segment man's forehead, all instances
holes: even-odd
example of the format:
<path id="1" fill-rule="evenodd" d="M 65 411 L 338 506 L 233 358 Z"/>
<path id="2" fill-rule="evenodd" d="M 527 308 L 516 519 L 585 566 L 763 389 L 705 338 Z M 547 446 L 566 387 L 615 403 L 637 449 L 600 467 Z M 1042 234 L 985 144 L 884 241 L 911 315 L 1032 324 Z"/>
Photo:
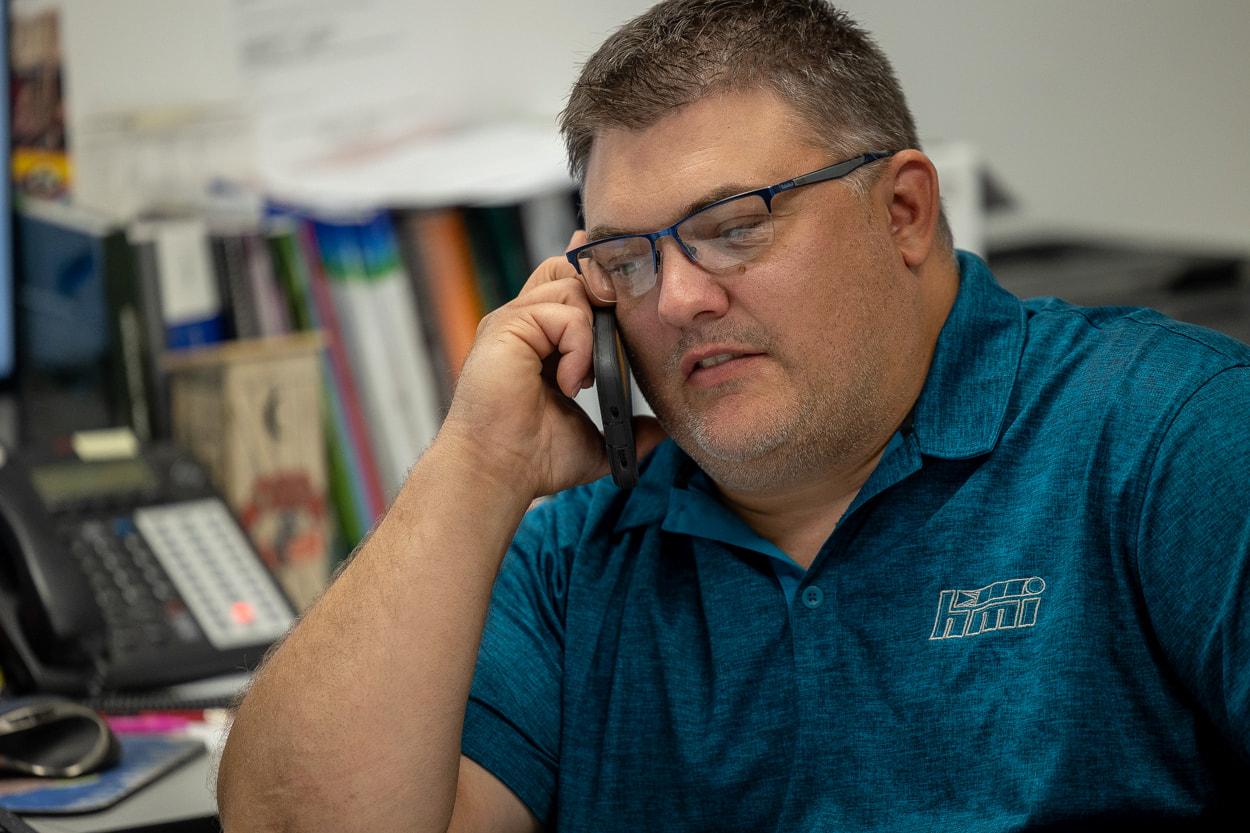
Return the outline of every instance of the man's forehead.
<path id="1" fill-rule="evenodd" d="M 620 128 L 602 131 L 591 145 L 583 194 L 588 229 L 599 223 L 622 229 L 651 231 L 654 224 L 668 218 L 671 223 L 703 204 L 752 188 L 767 186 L 806 170 L 802 164 L 823 158 L 811 140 L 811 131 L 798 128 L 793 110 L 773 95 L 762 93 L 735 93 L 694 103 L 638 131 Z"/>

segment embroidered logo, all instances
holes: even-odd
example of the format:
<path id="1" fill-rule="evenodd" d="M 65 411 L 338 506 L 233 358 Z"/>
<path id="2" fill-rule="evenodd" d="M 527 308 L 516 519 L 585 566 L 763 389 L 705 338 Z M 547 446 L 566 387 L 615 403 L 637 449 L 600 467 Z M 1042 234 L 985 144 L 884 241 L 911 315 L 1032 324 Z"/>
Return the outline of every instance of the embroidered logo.
<path id="1" fill-rule="evenodd" d="M 941 592 L 937 614 L 930 640 L 967 637 L 989 631 L 1031 627 L 1036 623 L 1042 593 L 1046 588 L 1046 582 L 1038 576 L 997 582 L 978 589 L 968 590 L 945 590 Z"/>

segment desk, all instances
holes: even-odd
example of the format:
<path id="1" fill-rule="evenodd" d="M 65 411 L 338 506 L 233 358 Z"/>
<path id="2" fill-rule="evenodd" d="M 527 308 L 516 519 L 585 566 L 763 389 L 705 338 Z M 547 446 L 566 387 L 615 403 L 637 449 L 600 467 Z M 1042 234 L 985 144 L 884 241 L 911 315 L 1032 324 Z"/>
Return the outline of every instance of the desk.
<path id="1" fill-rule="evenodd" d="M 24 821 L 38 833 L 119 833 L 123 831 L 142 831 L 146 833 L 217 833 L 220 829 L 215 817 L 216 811 L 215 797 L 211 787 L 215 760 L 211 753 L 198 756 L 103 812 L 69 816 L 24 816 Z"/>

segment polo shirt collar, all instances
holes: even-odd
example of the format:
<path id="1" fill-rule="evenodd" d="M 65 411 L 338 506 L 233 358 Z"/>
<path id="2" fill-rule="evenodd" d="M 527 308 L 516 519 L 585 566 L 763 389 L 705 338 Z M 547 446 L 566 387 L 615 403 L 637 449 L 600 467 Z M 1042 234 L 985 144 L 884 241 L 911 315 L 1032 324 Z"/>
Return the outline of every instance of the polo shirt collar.
<path id="1" fill-rule="evenodd" d="M 1026 310 L 1017 298 L 999 286 L 985 262 L 975 255 L 959 251 L 960 285 L 955 302 L 939 336 L 927 379 L 913 411 L 913 431 L 922 454 L 952 459 L 970 458 L 990 452 L 1001 437 L 1025 342 Z"/>
<path id="2" fill-rule="evenodd" d="M 616 533 L 634 527 L 655 524 L 667 516 L 673 492 L 686 487 L 690 479 L 699 469 L 692 459 L 681 450 L 672 439 L 666 439 L 644 459 L 639 461 L 639 482 L 630 492 L 615 526 Z M 599 482 L 599 488 L 614 492 L 619 490 L 608 476 Z"/>
<path id="3" fill-rule="evenodd" d="M 955 303 L 941 331 L 925 384 L 913 412 L 912 432 L 921 454 L 954 459 L 974 457 L 991 451 L 1001 435 L 1022 352 L 1025 335 L 1025 310 L 1019 300 L 998 285 L 986 263 L 974 255 L 959 251 L 960 285 Z M 695 462 L 668 439 L 641 462 L 639 483 L 630 494 L 616 524 L 616 531 L 658 522 L 667 516 L 675 490 L 689 490 L 691 479 L 700 473 Z M 600 485 L 615 491 L 609 477 Z"/>

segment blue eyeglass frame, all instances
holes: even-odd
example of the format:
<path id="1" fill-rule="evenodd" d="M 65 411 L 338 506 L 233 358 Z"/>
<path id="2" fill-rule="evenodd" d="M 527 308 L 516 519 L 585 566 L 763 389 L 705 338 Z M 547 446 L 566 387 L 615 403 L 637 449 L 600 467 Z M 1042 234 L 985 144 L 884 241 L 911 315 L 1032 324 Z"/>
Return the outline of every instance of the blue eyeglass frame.
<path id="1" fill-rule="evenodd" d="M 845 177 L 862 166 L 895 155 L 897 150 L 868 153 L 827 166 L 772 186 L 744 192 L 713 202 L 682 218 L 667 228 L 655 232 L 620 235 L 600 239 L 568 251 L 565 256 L 579 274 L 583 274 L 577 257 L 582 252 L 606 242 L 634 238 L 646 239 L 651 247 L 653 259 L 653 270 L 658 279 L 660 268 L 657 242 L 664 237 L 672 237 L 686 256 L 693 262 L 698 262 L 677 233 L 677 228 L 688 220 L 714 207 L 750 196 L 761 196 L 771 217 L 771 202 L 776 195 L 797 188 Z"/>

